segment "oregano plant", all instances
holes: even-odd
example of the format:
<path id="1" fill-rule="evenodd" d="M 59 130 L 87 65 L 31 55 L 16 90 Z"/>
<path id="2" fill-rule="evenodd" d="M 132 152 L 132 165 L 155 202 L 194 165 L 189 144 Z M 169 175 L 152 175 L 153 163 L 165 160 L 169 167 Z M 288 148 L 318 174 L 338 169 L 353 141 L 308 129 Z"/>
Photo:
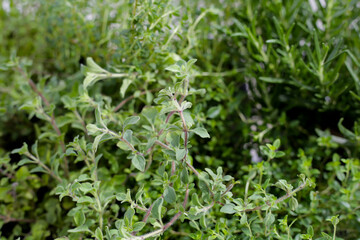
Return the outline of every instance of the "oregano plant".
<path id="1" fill-rule="evenodd" d="M 357 239 L 360 234 L 359 191 L 360 170 L 359 151 L 360 50 L 358 26 L 360 7 L 357 1 L 242 0 L 176 1 L 170 0 L 128 1 L 2 0 L 0 8 L 0 240 L 99 239 Z"/>
<path id="2" fill-rule="evenodd" d="M 98 239 L 143 239 L 160 237 L 176 223 L 189 224 L 199 233 L 191 235 L 193 239 L 213 238 L 220 234 L 229 238 L 232 234 L 217 233 L 213 225 L 216 217 L 209 218 L 209 213 L 217 208 L 220 212 L 232 215 L 240 220 L 240 226 L 246 227 L 243 233 L 254 238 L 251 223 L 257 219 L 246 220 L 249 212 L 260 211 L 259 220 L 264 216 L 262 225 L 265 230 L 260 234 L 267 237 L 271 234 L 275 218 L 273 211 L 279 208 L 281 203 L 290 198 L 289 207 L 294 211 L 297 207 L 296 193 L 305 187 L 314 184 L 302 174 L 300 184 L 296 189 L 284 180 L 280 180 L 274 185 L 287 193 L 278 199 L 266 189 L 271 186 L 268 178 L 264 184 L 260 183 L 255 186 L 256 191 L 248 197 L 246 192 L 244 199 L 234 196 L 231 191 L 235 185 L 241 183 L 229 175 L 224 175 L 222 167 L 218 167 L 215 172 L 209 168 L 199 170 L 194 167 L 194 160 L 192 156 L 191 139 L 196 135 L 202 138 L 210 138 L 209 133 L 189 110 L 192 106 L 191 102 L 186 100 L 193 95 L 205 95 L 205 89 L 192 89 L 194 59 L 187 61 L 182 60 L 165 69 L 176 75 L 175 85 L 160 90 L 153 102 L 157 105 L 144 107 L 140 113 L 125 117 L 115 112 L 113 108 L 106 104 L 106 100 L 100 97 L 95 100 L 87 90 L 98 81 L 110 79 L 114 76 L 119 77 L 123 75 L 106 71 L 89 58 L 84 66 L 86 77 L 81 90 L 82 94 L 78 98 L 65 100 L 70 105 L 73 100 L 85 111 L 94 115 L 92 123 L 88 123 L 82 134 L 77 136 L 69 143 L 59 157 L 59 161 L 65 165 L 59 171 L 59 162 L 55 165 L 47 166 L 39 155 L 36 142 L 29 151 L 27 144 L 11 153 L 18 153 L 25 157 L 18 165 L 33 163 L 37 165 L 32 171 L 47 173 L 58 183 L 52 194 L 59 195 L 59 201 L 63 201 L 66 196 L 75 204 L 67 214 L 73 218 L 73 228 L 68 230 L 70 239 L 76 236 L 92 237 Z M 104 159 L 101 149 L 106 143 L 111 147 L 118 148 L 119 155 L 125 163 L 127 178 L 135 178 L 137 183 L 126 189 L 109 186 L 101 163 Z M 41 98 L 36 98 L 35 108 L 28 108 L 40 118 L 46 120 L 55 125 L 55 121 L 43 112 Z M 69 176 L 66 158 L 82 164 L 82 170 Z M 276 140 L 273 145 L 268 144 L 269 150 L 263 151 L 271 158 L 283 156 L 282 152 L 273 153 L 280 145 L 280 140 Z"/>

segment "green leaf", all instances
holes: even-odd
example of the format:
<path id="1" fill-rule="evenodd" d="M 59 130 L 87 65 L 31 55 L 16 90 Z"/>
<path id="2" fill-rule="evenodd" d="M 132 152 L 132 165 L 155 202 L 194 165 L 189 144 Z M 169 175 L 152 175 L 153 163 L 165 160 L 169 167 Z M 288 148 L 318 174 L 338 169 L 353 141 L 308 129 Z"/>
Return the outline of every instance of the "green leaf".
<path id="1" fill-rule="evenodd" d="M 205 229 L 207 228 L 206 219 L 206 218 L 205 214 L 201 214 L 200 221 L 199 222 L 201 227 Z"/>
<path id="2" fill-rule="evenodd" d="M 198 135 L 202 138 L 210 138 L 210 136 L 205 128 L 201 127 L 197 127 L 199 128 L 196 128 L 192 130 L 191 131 Z"/>
<path id="3" fill-rule="evenodd" d="M 181 103 L 181 109 L 183 110 L 187 110 L 185 109 L 191 108 L 192 104 L 191 102 L 185 101 Z"/>
<path id="4" fill-rule="evenodd" d="M 190 112 L 186 111 L 184 111 L 183 114 L 186 124 L 187 127 L 190 128 L 194 125 L 194 121 L 192 117 Z"/>
<path id="5" fill-rule="evenodd" d="M 119 141 L 116 145 L 118 145 L 116 146 L 123 150 L 128 151 L 132 149 L 123 141 Z"/>
<path id="6" fill-rule="evenodd" d="M 209 108 L 209 110 L 207 112 L 207 117 L 212 119 L 217 117 L 220 113 L 222 108 L 220 104 L 219 106 Z"/>
<path id="7" fill-rule="evenodd" d="M 154 203 L 151 212 L 155 219 L 162 221 L 161 220 L 161 212 L 162 206 L 164 199 L 162 198 L 158 198 Z"/>
<path id="8" fill-rule="evenodd" d="M 88 124 L 86 127 L 89 134 L 92 135 L 97 135 L 100 131 L 101 129 L 96 126 L 95 124 Z"/>
<path id="9" fill-rule="evenodd" d="M 311 236 L 312 238 L 314 235 L 314 231 L 312 226 L 309 226 L 307 229 L 307 234 Z"/>
<path id="10" fill-rule="evenodd" d="M 169 186 L 165 189 L 164 193 L 164 197 L 165 201 L 171 204 L 172 203 L 176 201 L 176 194 L 174 188 L 170 186 Z"/>
<path id="11" fill-rule="evenodd" d="M 332 240 L 333 238 L 329 235 L 326 233 L 322 232 L 321 235 L 322 233 L 323 240 Z"/>
<path id="12" fill-rule="evenodd" d="M 133 231 L 136 231 L 137 232 L 142 230 L 146 224 L 145 222 L 138 222 L 134 224 L 133 227 Z"/>
<path id="13" fill-rule="evenodd" d="M 137 123 L 140 119 L 140 117 L 138 116 L 133 116 L 126 118 L 125 122 L 124 120 L 123 128 L 125 128 L 129 125 L 132 125 Z"/>
<path id="14" fill-rule="evenodd" d="M 77 201 L 77 203 L 86 203 L 95 204 L 95 200 L 88 196 L 82 196 L 84 197 L 80 197 Z"/>
<path id="15" fill-rule="evenodd" d="M 180 161 L 181 160 L 185 157 L 186 153 L 186 149 L 176 149 L 176 160 Z"/>
<path id="16" fill-rule="evenodd" d="M 226 204 L 223 206 L 222 207 L 220 210 L 220 212 L 228 214 L 233 214 L 237 212 L 234 210 L 235 205 L 231 203 L 230 204 Z"/>
<path id="17" fill-rule="evenodd" d="M 281 139 L 276 139 L 273 144 L 273 145 L 277 150 L 279 148 L 281 143 L 280 140 Z"/>
<path id="18" fill-rule="evenodd" d="M 74 218 L 75 224 L 78 226 L 80 226 L 84 224 L 86 219 L 84 214 L 82 210 L 79 210 L 75 213 Z"/>
<path id="19" fill-rule="evenodd" d="M 104 123 L 102 118 L 100 105 L 98 105 L 95 109 L 95 113 L 96 123 L 101 126 L 105 128 L 106 128 L 106 125 Z"/>
<path id="20" fill-rule="evenodd" d="M 106 76 L 97 74 L 95 73 L 87 73 L 87 74 L 85 78 L 83 83 L 84 89 L 86 89 L 90 86 L 97 82 L 98 81 L 103 79 L 107 77 Z"/>
<path id="21" fill-rule="evenodd" d="M 82 225 L 78 227 L 77 228 L 68 230 L 68 232 L 73 233 L 79 233 L 84 232 L 93 233 L 89 230 L 88 226 L 84 225 Z"/>
<path id="22" fill-rule="evenodd" d="M 143 156 L 139 155 L 140 154 L 135 154 L 133 158 L 132 159 L 132 163 L 136 169 L 137 169 L 143 172 L 145 170 L 145 166 L 146 162 Z"/>
<path id="23" fill-rule="evenodd" d="M 21 155 L 26 153 L 29 152 L 28 149 L 28 145 L 24 142 L 22 147 L 17 149 L 15 149 L 10 153 L 13 154 L 17 153 Z"/>
<path id="24" fill-rule="evenodd" d="M 104 239 L 103 234 L 100 228 L 98 227 L 95 232 L 95 236 L 97 240 L 103 240 Z"/>
<path id="25" fill-rule="evenodd" d="M 277 151 L 276 153 L 275 151 L 275 156 L 273 157 L 277 158 L 280 158 L 286 155 L 285 154 L 285 153 L 281 151 Z"/>
<path id="26" fill-rule="evenodd" d="M 151 108 L 144 108 L 143 112 L 142 110 L 142 115 L 147 119 L 150 124 L 154 124 L 155 122 L 156 117 L 158 113 L 157 109 L 153 107 Z"/>
<path id="27" fill-rule="evenodd" d="M 86 64 L 88 68 L 87 70 L 91 72 L 100 73 L 106 73 L 109 71 L 107 71 L 99 66 L 100 65 L 96 64 L 94 60 L 90 57 L 89 56 L 86 60 Z"/>
<path id="28" fill-rule="evenodd" d="M 100 141 L 105 134 L 104 132 L 103 134 L 96 136 L 93 143 L 92 148 L 92 149 L 94 152 L 94 153 L 96 152 Z"/>
<path id="29" fill-rule="evenodd" d="M 31 163 L 35 164 L 36 163 L 32 160 L 28 159 L 22 159 L 22 161 L 21 159 L 17 165 L 20 166 L 24 165 L 25 164 Z"/>
<path id="30" fill-rule="evenodd" d="M 297 209 L 298 205 L 298 202 L 296 198 L 292 197 L 291 196 L 289 203 L 289 207 L 290 205 L 291 210 L 293 210 L 293 211 Z"/>
<path id="31" fill-rule="evenodd" d="M 131 143 L 132 141 L 132 137 L 133 131 L 128 129 L 129 130 L 126 130 L 123 136 L 123 137 L 127 142 Z"/>
<path id="32" fill-rule="evenodd" d="M 180 174 L 180 178 L 181 180 L 184 184 L 188 184 L 189 182 L 189 176 L 188 172 L 186 168 L 183 168 L 183 169 Z"/>
<path id="33" fill-rule="evenodd" d="M 83 183 L 82 183 L 79 188 L 84 194 L 86 194 L 92 190 L 94 189 L 91 183 L 87 182 Z"/>
<path id="34" fill-rule="evenodd" d="M 197 62 L 197 59 L 191 59 L 185 64 L 187 65 L 187 69 L 189 69 L 193 66 L 191 65 L 195 65 L 193 64 Z M 208 9 L 211 10 L 213 9 Z"/>
<path id="35" fill-rule="evenodd" d="M 34 168 L 29 172 L 31 173 L 35 173 L 39 172 L 44 173 L 48 173 L 43 167 L 39 166 L 38 166 Z"/>
<path id="36" fill-rule="evenodd" d="M 338 127 L 341 133 L 346 137 L 351 140 L 352 140 L 356 139 L 356 135 L 352 132 L 343 126 L 342 123 L 344 119 L 342 118 L 341 118 L 338 123 Z"/>
<path id="37" fill-rule="evenodd" d="M 66 108 L 70 110 L 75 110 L 76 108 L 76 100 L 72 99 L 70 96 L 66 95 L 65 95 L 61 97 L 61 101 L 62 101 L 65 107 Z"/>
<path id="38" fill-rule="evenodd" d="M 279 83 L 277 84 L 281 83 L 285 83 L 285 80 L 280 78 L 264 77 L 262 77 L 258 78 L 262 81 L 269 83 Z"/>
<path id="39" fill-rule="evenodd" d="M 339 219 L 338 218 L 339 215 L 335 215 L 337 216 L 332 216 L 332 217 L 325 220 L 329 221 L 335 226 L 339 223 Z"/>
<path id="40" fill-rule="evenodd" d="M 164 69 L 172 72 L 179 73 L 181 71 L 180 66 L 176 64 L 172 65 Z"/>
<path id="41" fill-rule="evenodd" d="M 125 222 L 129 223 L 126 225 L 130 225 L 132 224 L 132 220 L 135 213 L 135 210 L 133 208 L 129 207 L 125 213 L 124 216 Z"/>
<path id="42" fill-rule="evenodd" d="M 282 189 L 283 190 L 287 192 L 291 191 L 293 188 L 294 187 L 290 184 L 288 184 L 286 180 L 280 179 L 282 180 L 280 180 L 277 182 L 276 182 L 275 186 Z"/>
<path id="43" fill-rule="evenodd" d="M 119 201 L 123 202 L 127 199 L 127 195 L 124 193 L 120 193 L 116 194 L 116 199 Z"/>
<path id="44" fill-rule="evenodd" d="M 270 211 L 266 216 L 264 220 L 265 225 L 268 227 L 269 227 L 273 224 L 275 220 L 275 217 Z"/>
<path id="45" fill-rule="evenodd" d="M 132 83 L 132 80 L 128 79 L 124 79 L 120 89 L 120 93 L 122 98 L 124 98 L 126 91 L 131 83 Z"/>

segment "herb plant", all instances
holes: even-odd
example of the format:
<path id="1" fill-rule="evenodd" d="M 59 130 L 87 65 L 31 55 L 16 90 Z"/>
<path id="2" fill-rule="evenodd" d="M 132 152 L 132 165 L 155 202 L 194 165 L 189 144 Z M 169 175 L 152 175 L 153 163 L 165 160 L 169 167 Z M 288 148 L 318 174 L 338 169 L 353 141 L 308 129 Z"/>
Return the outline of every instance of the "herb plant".
<path id="1" fill-rule="evenodd" d="M 359 135 L 360 65 L 359 20 L 360 6 L 357 1 L 303 1 L 299 0 L 277 1 L 170 1 L 166 0 L 144 1 L 107 1 L 3 0 L 0 9 L 0 173 L 0 239 L 323 239 L 357 239 L 360 234 L 359 212 Z"/>

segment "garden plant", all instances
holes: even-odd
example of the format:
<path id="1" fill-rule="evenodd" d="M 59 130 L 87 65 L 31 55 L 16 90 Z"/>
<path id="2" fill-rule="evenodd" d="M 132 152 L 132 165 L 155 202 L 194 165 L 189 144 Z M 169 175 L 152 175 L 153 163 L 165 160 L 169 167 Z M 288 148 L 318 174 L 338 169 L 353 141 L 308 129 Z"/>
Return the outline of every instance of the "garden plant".
<path id="1" fill-rule="evenodd" d="M 138 240 L 147 239 L 324 239 L 360 239 L 360 3 L 356 0 L 207 0 L 180 1 L 168 0 L 76 0 L 0 0 L 0 240 L 25 239 L 29 240 L 58 239 Z"/>

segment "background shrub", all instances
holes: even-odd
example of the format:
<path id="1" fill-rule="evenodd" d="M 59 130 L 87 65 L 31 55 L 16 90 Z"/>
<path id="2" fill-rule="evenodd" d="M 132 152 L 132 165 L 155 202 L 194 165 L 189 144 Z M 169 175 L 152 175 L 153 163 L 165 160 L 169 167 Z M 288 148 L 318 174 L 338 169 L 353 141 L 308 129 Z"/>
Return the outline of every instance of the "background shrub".
<path id="1" fill-rule="evenodd" d="M 146 238 L 181 239 L 336 239 L 356 239 L 360 234 L 359 213 L 359 102 L 360 98 L 359 63 L 359 24 L 360 6 L 357 1 L 303 1 L 299 0 L 273 1 L 108 1 L 3 0 L 0 9 L 0 223 L 2 239 L 142 239 Z"/>

